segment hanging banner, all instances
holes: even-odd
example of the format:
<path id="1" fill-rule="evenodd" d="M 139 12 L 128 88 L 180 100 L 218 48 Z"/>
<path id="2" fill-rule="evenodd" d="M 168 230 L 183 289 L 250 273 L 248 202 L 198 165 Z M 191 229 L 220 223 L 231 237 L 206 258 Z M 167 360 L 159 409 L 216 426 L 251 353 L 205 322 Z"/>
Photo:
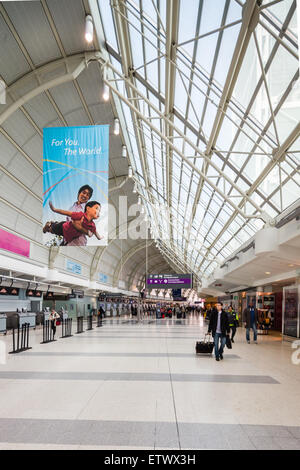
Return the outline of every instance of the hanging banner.
<path id="1" fill-rule="evenodd" d="M 106 245 L 108 233 L 108 173 L 109 151 L 109 125 L 100 126 L 62 127 L 43 128 L 43 241 L 46 246 L 60 245 L 65 246 Z"/>

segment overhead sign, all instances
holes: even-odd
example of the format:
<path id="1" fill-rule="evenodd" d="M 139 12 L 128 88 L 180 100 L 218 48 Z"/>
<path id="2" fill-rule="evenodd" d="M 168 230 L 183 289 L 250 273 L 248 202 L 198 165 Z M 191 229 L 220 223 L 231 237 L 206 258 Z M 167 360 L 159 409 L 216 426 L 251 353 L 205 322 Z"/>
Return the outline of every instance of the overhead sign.
<path id="1" fill-rule="evenodd" d="M 108 173 L 109 151 L 109 125 L 99 126 L 59 127 L 43 128 L 43 243 L 49 245 L 62 243 L 66 246 L 106 245 L 108 236 L 107 224 L 108 214 Z"/>
<path id="2" fill-rule="evenodd" d="M 84 290 L 74 289 L 72 289 L 72 293 L 73 295 L 84 296 Z"/>
<path id="3" fill-rule="evenodd" d="M 0 295 L 9 295 L 9 287 L 0 287 Z"/>
<path id="4" fill-rule="evenodd" d="M 102 273 L 98 273 L 99 279 L 100 282 L 103 283 L 107 283 L 108 281 L 108 277 L 107 275 Z"/>
<path id="5" fill-rule="evenodd" d="M 173 274 L 156 274 L 147 276 L 147 287 L 152 287 L 156 289 L 165 289 L 192 288 L 192 274 L 179 274 L 181 275 Z"/>
<path id="6" fill-rule="evenodd" d="M 11 287 L 10 290 L 10 295 L 17 296 L 19 295 L 19 288 Z"/>
<path id="7" fill-rule="evenodd" d="M 78 263 L 76 263 L 72 261 L 67 259 L 66 262 L 66 270 L 74 274 L 81 274 L 82 272 L 82 266 Z"/>
<path id="8" fill-rule="evenodd" d="M 54 298 L 54 293 L 52 292 L 47 292 L 44 296 L 44 300 L 50 300 Z"/>
<path id="9" fill-rule="evenodd" d="M 173 299 L 175 299 L 181 297 L 181 289 L 172 289 L 172 295 Z"/>
<path id="10" fill-rule="evenodd" d="M 5 295 L 18 296 L 19 294 L 19 288 L 12 287 L 8 287 L 0 286 L 0 295 Z"/>
<path id="11" fill-rule="evenodd" d="M 27 289 L 26 292 L 26 296 L 29 297 L 37 297 L 41 298 L 42 296 L 42 291 L 37 290 L 33 289 Z"/>

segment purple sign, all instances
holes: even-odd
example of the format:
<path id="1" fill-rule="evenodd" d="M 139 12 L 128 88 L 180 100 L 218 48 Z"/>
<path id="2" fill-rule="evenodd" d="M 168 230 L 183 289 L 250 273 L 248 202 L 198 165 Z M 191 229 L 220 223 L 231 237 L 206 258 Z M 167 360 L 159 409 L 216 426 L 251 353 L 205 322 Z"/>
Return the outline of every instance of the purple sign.
<path id="1" fill-rule="evenodd" d="M 150 275 L 147 279 L 147 288 L 151 287 L 159 289 L 180 288 L 192 288 L 192 275 L 190 274 L 175 275 L 165 274 L 158 275 Z"/>
<path id="2" fill-rule="evenodd" d="M 30 242 L 19 237 L 13 234 L 0 229 L 0 248 L 29 258 L 30 254 Z"/>

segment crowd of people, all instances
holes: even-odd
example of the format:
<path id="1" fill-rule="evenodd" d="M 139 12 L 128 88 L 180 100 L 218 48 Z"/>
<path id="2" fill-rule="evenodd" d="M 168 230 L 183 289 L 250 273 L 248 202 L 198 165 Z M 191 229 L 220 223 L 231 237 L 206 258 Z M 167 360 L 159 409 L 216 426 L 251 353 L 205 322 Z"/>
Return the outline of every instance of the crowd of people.
<path id="1" fill-rule="evenodd" d="M 234 343 L 234 337 L 236 333 L 236 329 L 240 324 L 239 314 L 233 309 L 232 305 L 223 308 L 222 302 L 217 302 L 214 307 L 207 309 L 204 315 L 207 321 L 209 321 L 208 332 L 213 336 L 215 356 L 217 361 L 223 360 L 223 354 L 225 345 L 227 342 Z M 244 310 L 243 313 L 242 320 L 246 329 L 246 339 L 248 344 L 250 344 L 250 329 L 253 329 L 253 339 L 255 344 L 257 344 L 257 333 L 258 311 L 251 302 Z"/>
<path id="2" fill-rule="evenodd" d="M 225 346 L 228 342 L 233 343 L 237 328 L 240 326 L 240 320 L 242 320 L 246 329 L 246 339 L 248 344 L 250 344 L 250 329 L 253 329 L 253 339 L 255 344 L 257 344 L 257 333 L 258 311 L 251 302 L 244 310 L 242 319 L 239 318 L 238 312 L 234 309 L 232 305 L 223 306 L 222 302 L 218 302 L 214 305 L 208 305 L 204 307 L 197 305 L 159 303 L 133 302 L 131 303 L 119 303 L 117 307 L 117 316 L 127 314 L 138 319 L 150 317 L 158 319 L 169 318 L 185 319 L 189 314 L 194 315 L 202 315 L 207 322 L 209 322 L 208 329 L 208 333 L 212 335 L 214 344 L 215 357 L 217 361 L 223 360 L 223 354 Z M 54 338 L 56 331 L 56 325 L 62 318 L 63 308 L 60 316 L 52 307 L 49 317 Z M 107 314 L 101 305 L 96 314 L 103 319 Z M 113 312 L 109 313 L 113 316 Z M 113 308 L 111 303 L 111 310 Z"/>

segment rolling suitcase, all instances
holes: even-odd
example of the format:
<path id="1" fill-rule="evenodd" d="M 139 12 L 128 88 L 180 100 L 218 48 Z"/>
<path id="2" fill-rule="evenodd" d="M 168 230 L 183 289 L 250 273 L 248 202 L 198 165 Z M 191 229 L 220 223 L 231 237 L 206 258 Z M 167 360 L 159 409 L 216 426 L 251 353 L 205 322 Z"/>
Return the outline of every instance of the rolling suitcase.
<path id="1" fill-rule="evenodd" d="M 210 334 L 205 334 L 203 341 L 196 342 L 196 348 L 195 346 L 196 351 L 196 354 L 212 354 L 214 346 L 214 342 L 213 342 Z"/>

